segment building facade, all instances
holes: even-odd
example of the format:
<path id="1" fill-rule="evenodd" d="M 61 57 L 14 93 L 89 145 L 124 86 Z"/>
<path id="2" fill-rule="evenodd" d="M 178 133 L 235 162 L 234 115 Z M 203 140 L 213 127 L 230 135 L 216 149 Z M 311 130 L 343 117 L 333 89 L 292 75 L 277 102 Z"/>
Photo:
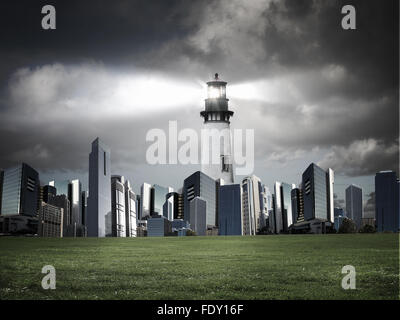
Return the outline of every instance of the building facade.
<path id="1" fill-rule="evenodd" d="M 37 217 L 38 209 L 38 202 L 40 185 L 38 172 L 27 164 L 23 163 L 21 164 L 4 170 L 3 174 L 3 178 L 1 200 L 1 215 L 4 216 L 21 215 L 33 217 Z"/>
<path id="2" fill-rule="evenodd" d="M 88 210 L 87 224 L 88 236 L 95 237 L 102 237 L 111 236 L 112 232 L 111 227 L 111 180 L 110 171 L 111 173 L 110 149 L 97 137 L 92 143 L 92 149 L 89 158 L 89 187 Z"/>
<path id="3" fill-rule="evenodd" d="M 191 200 L 190 201 L 190 215 L 189 222 L 191 227 L 193 231 L 195 231 L 198 236 L 205 236 L 207 233 L 207 229 L 209 228 L 207 225 L 207 201 L 204 199 L 200 197 L 196 197 Z"/>
<path id="4" fill-rule="evenodd" d="M 261 184 L 261 180 L 257 176 L 253 175 L 243 179 L 242 184 L 242 229 L 243 235 L 254 235 L 258 232 L 260 228 L 261 208 L 260 204 L 262 200 L 260 202 L 261 189 L 260 191 Z"/>
<path id="5" fill-rule="evenodd" d="M 241 189 L 242 189 L 240 184 L 232 184 L 230 185 L 224 185 L 219 187 L 218 206 L 218 225 L 219 235 L 242 235 L 242 198 Z"/>
<path id="6" fill-rule="evenodd" d="M 217 186 L 216 181 L 202 172 L 201 171 L 197 171 L 190 176 L 184 180 L 183 194 L 184 204 L 184 218 L 186 221 L 190 221 L 190 202 L 196 197 L 200 197 L 206 201 L 206 220 L 207 228 L 217 227 Z"/>
<path id="7" fill-rule="evenodd" d="M 129 180 L 125 180 L 125 195 L 126 225 L 126 237 L 136 237 L 137 235 L 137 198 L 131 187 Z"/>
<path id="8" fill-rule="evenodd" d="M 126 237 L 126 211 L 125 207 L 126 203 L 125 198 L 125 180 L 123 176 L 113 175 L 111 178 L 111 207 L 112 237 Z"/>
<path id="9" fill-rule="evenodd" d="M 63 237 L 63 209 L 53 205 L 43 202 L 42 201 L 41 207 L 39 211 L 38 236 L 43 237 Z"/>
<path id="10" fill-rule="evenodd" d="M 362 190 L 361 188 L 355 185 L 351 185 L 346 189 L 345 193 L 346 201 L 346 211 L 347 217 L 353 220 L 356 226 L 357 230 L 361 228 L 362 226 L 363 209 Z"/>
<path id="11" fill-rule="evenodd" d="M 379 232 L 383 232 L 387 231 L 396 232 L 400 231 L 400 207 L 399 203 L 400 199 L 399 182 L 395 172 L 391 171 L 382 171 L 375 174 L 375 214 L 377 230 Z"/>

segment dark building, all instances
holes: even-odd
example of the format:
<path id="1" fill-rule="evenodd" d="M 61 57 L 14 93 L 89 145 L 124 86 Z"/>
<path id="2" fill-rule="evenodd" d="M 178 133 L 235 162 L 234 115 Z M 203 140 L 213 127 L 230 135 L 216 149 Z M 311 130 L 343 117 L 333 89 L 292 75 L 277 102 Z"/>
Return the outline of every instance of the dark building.
<path id="1" fill-rule="evenodd" d="M 219 235 L 242 235 L 242 231 L 241 190 L 241 185 L 237 184 L 233 184 L 231 185 L 224 185 L 219 187 L 218 206 L 218 223 Z"/>
<path id="2" fill-rule="evenodd" d="M 217 185 L 215 180 L 200 171 L 197 171 L 190 176 L 184 180 L 183 194 L 184 204 L 184 220 L 190 221 L 190 202 L 196 197 L 200 197 L 206 201 L 206 219 L 207 229 L 208 227 L 212 228 L 217 226 L 217 218 L 216 187 Z"/>
<path id="3" fill-rule="evenodd" d="M 359 186 L 351 185 L 346 189 L 345 193 L 346 197 L 346 213 L 347 217 L 353 220 L 356 225 L 356 228 L 359 229 L 362 227 L 363 207 L 362 196 L 362 190 Z"/>
<path id="4" fill-rule="evenodd" d="M 375 191 L 376 221 L 377 231 L 380 232 L 388 231 L 397 232 L 400 230 L 400 208 L 399 204 L 400 198 L 399 182 L 396 176 L 396 173 L 392 171 L 382 171 L 375 174 Z"/>
<path id="5" fill-rule="evenodd" d="M 152 215 L 147 221 L 147 236 L 150 237 L 161 237 L 171 235 L 172 231 L 172 226 L 171 221 L 169 221 L 166 217 L 159 215 Z"/>
<path id="6" fill-rule="evenodd" d="M 50 203 L 55 196 L 57 195 L 57 191 L 55 187 L 54 186 L 46 185 L 42 187 L 41 186 L 42 192 L 42 196 L 43 202 L 48 203 Z"/>
<path id="7" fill-rule="evenodd" d="M 82 225 L 86 225 L 87 219 L 87 191 L 82 191 L 81 194 L 81 213 L 82 219 L 81 223 Z"/>
<path id="8" fill-rule="evenodd" d="M 301 189 L 302 188 L 295 188 L 291 190 L 291 203 L 292 207 L 293 223 L 299 223 L 304 221 L 304 204 L 303 193 Z"/>
<path id="9" fill-rule="evenodd" d="M 4 172 L 1 168 L 0 170 L 0 215 L 1 217 L 2 198 L 2 194 L 3 182 Z"/>
<path id="10" fill-rule="evenodd" d="M 56 195 L 53 199 L 52 197 L 51 202 L 48 203 L 63 209 L 63 236 L 73 236 L 73 232 L 69 235 L 67 229 L 71 224 L 70 203 L 66 195 L 62 194 L 61 195 Z"/>
<path id="11" fill-rule="evenodd" d="M 40 185 L 39 182 L 39 176 L 38 172 L 28 165 L 24 163 L 23 164 L 4 170 L 3 177 L 1 203 L 1 216 L 22 215 L 33 217 L 37 217 L 39 190 Z"/>
<path id="12" fill-rule="evenodd" d="M 302 188 L 304 208 L 304 222 L 300 222 L 293 226 L 294 233 L 302 228 L 302 232 L 319 233 L 323 233 L 327 232 L 327 228 L 333 229 L 334 220 L 333 193 L 334 174 L 332 168 L 325 171 L 314 163 L 312 163 L 304 172 L 302 176 Z"/>
<path id="13" fill-rule="evenodd" d="M 183 219 L 184 217 L 183 202 L 183 195 L 177 192 L 168 192 L 170 193 L 166 194 L 165 201 L 163 207 L 164 216 L 170 220 L 171 221 L 175 220 L 176 219 Z"/>

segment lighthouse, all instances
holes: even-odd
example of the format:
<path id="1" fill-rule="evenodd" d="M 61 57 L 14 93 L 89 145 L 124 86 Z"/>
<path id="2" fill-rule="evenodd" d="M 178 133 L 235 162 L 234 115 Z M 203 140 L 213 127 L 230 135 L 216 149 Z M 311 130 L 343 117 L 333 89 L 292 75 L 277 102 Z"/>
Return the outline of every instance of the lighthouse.
<path id="1" fill-rule="evenodd" d="M 226 88 L 227 82 L 220 80 L 218 73 L 216 73 L 212 81 L 207 82 L 207 99 L 205 99 L 205 110 L 199 112 L 204 121 L 202 131 L 201 152 L 202 152 L 201 171 L 216 180 L 219 180 L 221 184 L 232 184 L 234 181 L 233 176 L 232 157 L 230 123 L 230 118 L 234 113 L 228 109 L 228 103 L 229 99 L 226 98 Z"/>

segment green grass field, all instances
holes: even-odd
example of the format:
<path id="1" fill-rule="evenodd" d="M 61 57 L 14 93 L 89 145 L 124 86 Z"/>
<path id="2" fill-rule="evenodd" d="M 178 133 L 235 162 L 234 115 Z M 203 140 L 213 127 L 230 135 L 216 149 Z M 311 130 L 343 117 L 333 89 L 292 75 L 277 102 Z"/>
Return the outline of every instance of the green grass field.
<path id="1" fill-rule="evenodd" d="M 104 239 L 86 238 L 65 238 L 61 239 L 37 238 L 0 238 L 0 299 L 399 299 L 399 234 L 353 234 L 349 235 L 297 235 L 238 237 L 180 237 L 158 238 L 108 238 Z M 356 273 L 356 290 L 343 290 L 341 286 L 342 275 L 341 270 L 344 265 L 354 265 Z M 41 270 L 44 265 L 53 265 L 56 270 L 56 290 L 44 290 L 41 286 L 42 275 Z"/>

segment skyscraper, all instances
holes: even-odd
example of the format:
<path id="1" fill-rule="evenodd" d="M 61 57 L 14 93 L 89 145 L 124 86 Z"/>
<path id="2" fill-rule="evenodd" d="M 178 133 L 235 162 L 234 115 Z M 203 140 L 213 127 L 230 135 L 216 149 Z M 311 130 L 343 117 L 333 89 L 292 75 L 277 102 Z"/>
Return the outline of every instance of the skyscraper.
<path id="1" fill-rule="evenodd" d="M 243 235 L 255 235 L 260 228 L 260 218 L 261 214 L 260 199 L 260 192 L 261 180 L 257 176 L 253 175 L 248 177 L 247 177 L 242 180 L 242 211 Z"/>
<path id="2" fill-rule="evenodd" d="M 40 184 L 39 183 L 39 175 L 37 171 L 25 163 L 4 170 L 2 189 L 1 209 L 0 211 L 2 216 L 21 215 L 35 217 L 37 216 L 38 208 L 38 202 L 37 202 Z"/>
<path id="3" fill-rule="evenodd" d="M 111 165 L 110 160 L 110 149 L 97 137 L 92 143 L 92 150 L 89 156 L 89 187 L 88 210 L 88 236 L 99 237 L 111 236 L 111 186 L 110 169 Z"/>
<path id="4" fill-rule="evenodd" d="M 278 234 L 282 232 L 283 232 L 283 228 L 282 201 L 282 196 L 281 191 L 282 193 L 282 187 L 281 189 L 282 183 L 280 182 L 275 182 L 274 185 L 274 219 L 273 217 L 274 225 L 270 227 L 272 228 L 273 232 Z"/>
<path id="5" fill-rule="evenodd" d="M 346 209 L 347 217 L 351 219 L 355 222 L 357 230 L 358 228 L 359 230 L 362 226 L 363 207 L 362 196 L 362 189 L 359 187 L 355 185 L 351 185 L 346 189 L 345 193 L 346 197 Z"/>
<path id="6" fill-rule="evenodd" d="M 168 220 L 172 221 L 176 219 L 183 219 L 184 215 L 183 208 L 183 195 L 177 192 L 169 192 L 166 196 L 165 202 L 163 208 L 164 216 L 168 218 Z"/>
<path id="7" fill-rule="evenodd" d="M 39 213 L 38 236 L 43 237 L 63 237 L 63 209 L 42 201 Z"/>
<path id="8" fill-rule="evenodd" d="M 304 204 L 303 193 L 301 188 L 295 188 L 291 190 L 291 198 L 292 208 L 293 222 L 294 224 L 305 221 L 304 220 Z"/>
<path id="9" fill-rule="evenodd" d="M 219 235 L 242 235 L 242 200 L 241 189 L 242 189 L 240 184 L 233 184 L 229 185 L 219 186 L 218 209 L 218 225 Z"/>
<path id="10" fill-rule="evenodd" d="M 126 219 L 125 217 L 126 223 L 126 237 L 136 237 L 137 235 L 137 198 L 131 187 L 129 180 L 125 180 L 125 203 Z"/>
<path id="11" fill-rule="evenodd" d="M 170 187 L 164 187 L 157 184 L 154 184 L 151 189 L 151 194 L 150 209 L 151 215 L 161 215 L 166 217 L 167 219 L 167 211 L 164 215 L 163 209 L 163 207 L 166 197 L 166 195 L 174 190 Z"/>
<path id="12" fill-rule="evenodd" d="M 204 199 L 200 197 L 196 196 L 192 200 L 191 199 L 189 204 L 190 208 L 190 214 L 189 221 L 191 228 L 195 231 L 197 235 L 201 236 L 205 236 L 206 235 L 207 227 L 207 201 Z"/>
<path id="13" fill-rule="evenodd" d="M 197 171 L 190 176 L 184 180 L 183 194 L 184 200 L 184 220 L 189 221 L 191 215 L 190 210 L 190 202 L 196 197 L 201 197 L 206 203 L 206 220 L 207 228 L 212 228 L 217 226 L 217 204 L 216 187 L 217 189 L 216 181 L 202 172 L 201 171 Z"/>
<path id="14" fill-rule="evenodd" d="M 226 82 L 219 79 L 218 74 L 215 74 L 215 78 L 211 81 L 207 82 L 208 90 L 208 96 L 205 100 L 205 110 L 200 113 L 204 120 L 202 135 L 204 132 L 206 136 L 202 136 L 201 155 L 202 153 L 201 171 L 215 180 L 223 179 L 225 184 L 229 184 L 233 183 L 233 171 L 231 155 L 231 143 L 230 118 L 234 113 L 228 109 L 228 100 L 226 97 Z"/>
<path id="15" fill-rule="evenodd" d="M 112 224 L 112 237 L 126 237 L 126 211 L 125 206 L 126 202 L 125 195 L 125 180 L 123 176 L 113 175 L 111 178 L 111 208 L 112 216 L 111 214 Z"/>
<path id="16" fill-rule="evenodd" d="M 375 195 L 376 219 L 377 231 L 380 232 L 388 231 L 397 232 L 400 230 L 400 207 L 399 203 L 400 199 L 399 182 L 396 176 L 396 173 L 392 171 L 382 171 L 375 174 Z"/>
<path id="17" fill-rule="evenodd" d="M 261 213 L 260 220 L 260 226 L 261 228 L 266 227 L 270 228 L 269 227 L 269 217 L 273 212 L 272 194 L 271 193 L 268 187 L 264 185 L 261 185 L 260 194 L 260 209 Z"/>
<path id="18" fill-rule="evenodd" d="M 81 182 L 77 179 L 75 179 L 70 181 L 69 187 L 70 193 L 69 191 L 70 196 L 69 197 L 71 208 L 71 221 L 73 225 L 81 226 L 82 224 L 82 187 Z"/>
<path id="19" fill-rule="evenodd" d="M 310 221 L 309 225 L 315 233 L 325 232 L 325 226 L 333 226 L 334 221 L 333 202 L 333 191 L 334 175 L 333 170 L 329 169 L 327 172 L 315 164 L 313 162 L 302 174 L 303 197 L 304 201 L 304 215 L 305 221 Z"/>
<path id="20" fill-rule="evenodd" d="M 151 185 L 147 183 L 143 183 L 141 187 L 141 197 L 140 195 L 141 205 L 140 220 L 146 219 L 150 216 L 151 212 Z"/>

